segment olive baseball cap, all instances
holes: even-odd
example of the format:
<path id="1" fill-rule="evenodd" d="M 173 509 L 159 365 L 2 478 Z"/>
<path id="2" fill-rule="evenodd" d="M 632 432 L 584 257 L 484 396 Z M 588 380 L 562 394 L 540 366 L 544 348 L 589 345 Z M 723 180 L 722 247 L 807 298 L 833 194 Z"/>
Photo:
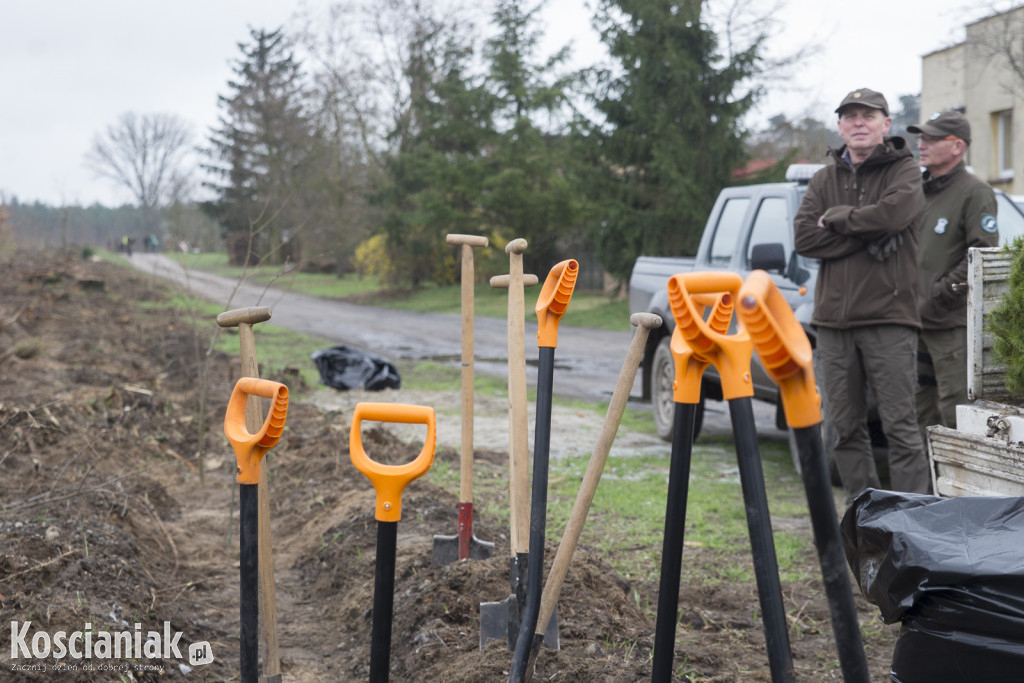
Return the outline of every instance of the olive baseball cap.
<path id="1" fill-rule="evenodd" d="M 861 88 L 848 93 L 834 112 L 841 114 L 842 110 L 848 106 L 857 105 L 878 109 L 888 116 L 889 112 L 887 101 L 881 93 L 867 88 Z"/>
<path id="2" fill-rule="evenodd" d="M 932 114 L 926 122 L 907 126 L 907 132 L 914 134 L 923 134 L 940 138 L 951 136 L 958 138 L 970 145 L 971 133 L 969 122 L 963 114 L 955 110 L 946 110 Z"/>

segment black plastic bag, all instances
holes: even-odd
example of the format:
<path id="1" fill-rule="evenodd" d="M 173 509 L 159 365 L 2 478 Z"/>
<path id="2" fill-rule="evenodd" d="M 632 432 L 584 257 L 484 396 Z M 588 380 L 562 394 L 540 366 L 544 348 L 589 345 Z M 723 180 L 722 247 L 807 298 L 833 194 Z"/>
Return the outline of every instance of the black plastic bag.
<path id="1" fill-rule="evenodd" d="M 344 346 L 336 346 L 314 352 L 311 356 L 319 371 L 321 382 L 336 389 L 347 390 L 362 387 L 370 391 L 377 391 L 390 388 L 398 390 L 401 386 L 401 380 L 397 368 L 384 358 L 365 351 Z"/>
<path id="2" fill-rule="evenodd" d="M 867 489 L 856 498 L 840 523 L 847 560 L 866 599 L 879 607 L 884 623 L 902 623 L 889 675 L 895 683 L 1010 681 L 1024 680 L 1024 497 L 965 497 L 947 498 Z"/>

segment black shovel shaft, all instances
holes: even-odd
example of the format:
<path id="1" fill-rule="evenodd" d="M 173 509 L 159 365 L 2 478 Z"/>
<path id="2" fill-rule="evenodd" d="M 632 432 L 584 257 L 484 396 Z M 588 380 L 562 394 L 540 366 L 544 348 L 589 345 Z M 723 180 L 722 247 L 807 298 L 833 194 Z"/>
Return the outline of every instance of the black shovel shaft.
<path id="1" fill-rule="evenodd" d="M 543 588 L 544 550 L 546 527 L 546 514 L 554 358 L 555 347 L 540 347 L 538 361 L 535 438 L 530 517 L 529 565 L 527 580 L 527 598 L 510 671 L 509 682 L 524 683 L 527 675 L 527 664 L 533 636 L 537 625 Z"/>
<path id="2" fill-rule="evenodd" d="M 847 683 L 869 683 L 870 677 L 837 518 L 834 500 L 822 443 L 820 425 L 793 430 L 798 451 L 815 541 L 819 557 L 843 679 Z"/>
<path id="3" fill-rule="evenodd" d="M 666 511 L 653 659 L 652 679 L 653 683 L 668 683 L 672 678 L 681 567 L 684 543 L 685 521 L 696 409 L 696 404 L 675 403 L 674 422 Z"/>
<path id="4" fill-rule="evenodd" d="M 258 485 L 241 484 L 239 488 L 240 512 L 239 511 L 240 531 L 240 677 L 242 683 L 256 683 L 258 679 L 258 616 L 259 612 L 258 593 Z"/>
<path id="5" fill-rule="evenodd" d="M 394 582 L 396 562 L 397 522 L 386 522 L 378 521 L 378 528 L 371 644 L 370 683 L 386 683 L 389 679 L 392 619 L 393 615 Z"/>
<path id="6" fill-rule="evenodd" d="M 751 399 L 745 397 L 728 400 L 734 435 L 756 579 L 761 607 L 771 674 L 773 683 L 791 683 L 795 680 L 783 600 L 778 574 L 778 567 L 760 457 Z"/>

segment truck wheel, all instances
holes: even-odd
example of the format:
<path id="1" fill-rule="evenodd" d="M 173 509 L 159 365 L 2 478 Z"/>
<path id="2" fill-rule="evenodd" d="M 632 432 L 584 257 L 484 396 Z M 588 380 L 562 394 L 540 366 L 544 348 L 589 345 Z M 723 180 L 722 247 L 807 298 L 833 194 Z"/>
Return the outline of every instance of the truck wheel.
<path id="1" fill-rule="evenodd" d="M 670 347 L 670 337 L 666 336 L 659 342 L 653 358 L 651 376 L 651 399 L 657 432 L 659 437 L 666 441 L 672 441 L 674 423 L 675 403 L 673 399 L 674 363 Z M 696 409 L 694 429 L 694 440 L 698 437 L 702 427 L 704 408 L 703 395 Z"/>

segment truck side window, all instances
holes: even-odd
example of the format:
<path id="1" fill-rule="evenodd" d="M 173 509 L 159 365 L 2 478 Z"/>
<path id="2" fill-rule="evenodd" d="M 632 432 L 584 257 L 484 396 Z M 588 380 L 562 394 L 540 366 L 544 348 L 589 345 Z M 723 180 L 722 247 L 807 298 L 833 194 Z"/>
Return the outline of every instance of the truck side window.
<path id="1" fill-rule="evenodd" d="M 749 266 L 754 245 L 773 243 L 783 244 L 787 260 L 793 252 L 794 247 L 791 227 L 792 221 L 789 215 L 787 200 L 781 197 L 768 197 L 762 200 L 757 210 L 746 251 L 746 264 Z"/>
<path id="2" fill-rule="evenodd" d="M 710 262 L 714 264 L 728 266 L 732 255 L 736 250 L 737 242 L 740 238 L 743 221 L 750 202 L 750 198 L 734 198 L 726 201 L 719 216 L 710 250 Z"/>

